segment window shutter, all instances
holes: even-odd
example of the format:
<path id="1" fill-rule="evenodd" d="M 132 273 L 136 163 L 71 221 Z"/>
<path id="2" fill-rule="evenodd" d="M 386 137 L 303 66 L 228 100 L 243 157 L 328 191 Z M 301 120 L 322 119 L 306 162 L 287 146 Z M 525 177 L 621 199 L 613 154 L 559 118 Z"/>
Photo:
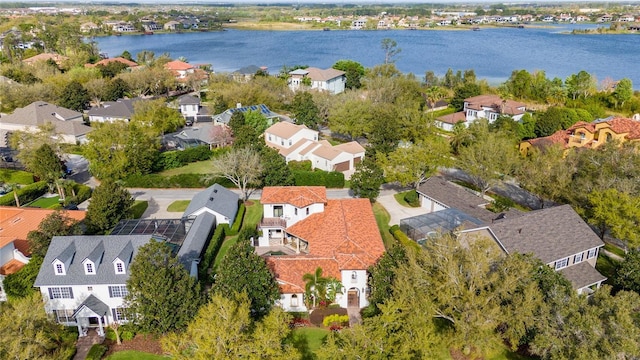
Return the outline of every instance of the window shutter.
<path id="1" fill-rule="evenodd" d="M 112 317 L 113 321 L 117 321 L 118 320 L 116 314 L 116 309 L 114 308 L 111 309 L 112 315 Z"/>
<path id="2" fill-rule="evenodd" d="M 69 287 L 70 298 L 73 299 L 74 299 L 72 287 Z"/>
<path id="3" fill-rule="evenodd" d="M 52 289 L 50 288 L 48 288 L 48 291 L 50 299 L 53 299 Z"/>

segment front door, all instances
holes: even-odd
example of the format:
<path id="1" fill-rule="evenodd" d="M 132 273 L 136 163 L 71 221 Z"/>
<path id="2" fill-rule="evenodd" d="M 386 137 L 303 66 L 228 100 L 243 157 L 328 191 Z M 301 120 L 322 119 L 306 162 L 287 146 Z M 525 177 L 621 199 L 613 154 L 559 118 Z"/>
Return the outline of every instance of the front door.
<path id="1" fill-rule="evenodd" d="M 350 289 L 348 292 L 348 307 L 359 307 L 359 291 L 356 289 Z"/>

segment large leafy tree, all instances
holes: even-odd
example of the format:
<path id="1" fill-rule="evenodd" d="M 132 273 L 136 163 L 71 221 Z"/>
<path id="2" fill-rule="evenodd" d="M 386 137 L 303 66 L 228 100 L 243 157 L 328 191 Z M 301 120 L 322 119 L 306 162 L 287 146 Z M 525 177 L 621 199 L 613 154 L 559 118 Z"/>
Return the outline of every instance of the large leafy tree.
<path id="1" fill-rule="evenodd" d="M 302 124 L 312 129 L 316 129 L 319 121 L 319 112 L 318 108 L 315 104 L 312 95 L 308 92 L 298 92 L 294 97 L 291 106 L 291 110 L 296 120 L 296 124 Z"/>
<path id="2" fill-rule="evenodd" d="M 43 257 L 32 255 L 30 261 L 18 271 L 12 274 L 7 275 L 3 281 L 4 289 L 9 299 L 12 300 L 23 298 L 37 292 L 34 286 L 35 280 L 38 274 L 43 261 Z"/>
<path id="3" fill-rule="evenodd" d="M 633 247 L 640 245 L 640 197 L 631 196 L 627 193 L 621 192 L 615 189 L 607 189 L 605 190 L 592 192 L 588 197 L 590 208 L 587 215 L 589 223 L 597 229 L 602 240 L 608 231 L 611 235 L 628 243 Z"/>
<path id="4" fill-rule="evenodd" d="M 185 332 L 181 333 L 172 333 L 162 339 L 163 350 L 175 359 L 203 359 L 228 359 L 237 358 L 285 360 L 286 359 L 299 358 L 300 354 L 286 340 L 290 333 L 287 314 L 279 308 L 272 309 L 268 315 L 259 321 L 252 321 L 250 309 L 251 303 L 245 294 L 234 296 L 227 296 L 220 294 L 214 294 L 209 302 L 203 307 L 189 324 Z"/>
<path id="5" fill-rule="evenodd" d="M 157 100 L 140 101 L 134 102 L 134 112 L 131 118 L 131 123 L 136 123 L 136 122 L 149 127 L 157 134 L 162 134 L 176 131 L 178 128 L 184 125 L 184 119 L 178 110 L 168 107 L 163 99 L 155 99 Z"/>
<path id="6" fill-rule="evenodd" d="M 145 174 L 151 171 L 153 163 L 157 156 L 160 144 L 156 133 L 147 126 L 136 123 L 114 122 L 116 123 L 102 123 L 97 125 L 95 130 L 88 135 L 89 141 L 84 148 L 84 155 L 89 161 L 90 172 L 98 179 L 107 179 L 118 180 L 132 174 Z"/>
<path id="7" fill-rule="evenodd" d="M 257 185 L 263 170 L 259 151 L 246 147 L 248 148 L 234 148 L 230 151 L 213 159 L 212 169 L 212 175 L 225 177 L 240 189 L 243 200 L 247 200 L 249 196 L 249 187 L 252 185 Z"/>
<path id="8" fill-rule="evenodd" d="M 346 80 L 345 88 L 350 89 L 357 89 L 361 87 L 360 79 L 365 73 L 365 68 L 359 63 L 355 61 L 351 60 L 339 60 L 331 67 L 345 72 Z"/>
<path id="9" fill-rule="evenodd" d="M 522 160 L 516 171 L 520 186 L 537 197 L 538 201 L 537 208 L 543 208 L 545 205 L 545 198 L 559 203 L 562 197 L 569 188 L 572 180 L 572 173 L 569 166 L 564 159 L 564 149 L 558 146 L 549 146 L 542 151 L 535 149 L 528 154 L 527 158 Z"/>
<path id="10" fill-rule="evenodd" d="M 350 188 L 354 195 L 354 196 L 362 198 L 367 198 L 373 203 L 380 193 L 380 188 L 384 182 L 384 174 L 382 169 L 376 164 L 375 160 L 366 157 L 361 162 L 356 165 L 356 169 L 350 180 L 351 183 Z"/>
<path id="11" fill-rule="evenodd" d="M 263 146 L 260 151 L 261 157 L 261 162 L 263 169 L 261 176 L 261 186 L 288 186 L 295 185 L 295 180 L 292 173 L 285 160 L 279 153 L 277 150 L 266 146 Z"/>
<path id="12" fill-rule="evenodd" d="M 477 96 L 481 94 L 481 89 L 479 84 L 473 83 L 466 83 L 456 87 L 454 91 L 454 95 L 450 103 L 450 105 L 458 111 L 462 110 L 464 106 L 464 99 L 472 97 Z"/>
<path id="13" fill-rule="evenodd" d="M 615 89 L 611 95 L 615 107 L 623 107 L 625 103 L 630 100 L 633 96 L 633 85 L 631 80 L 627 78 L 623 78 L 616 84 Z"/>
<path id="14" fill-rule="evenodd" d="M 368 284 L 371 288 L 371 292 L 369 296 L 370 310 L 367 314 L 377 314 L 379 311 L 379 305 L 383 304 L 389 300 L 393 299 L 393 289 L 396 279 L 396 273 L 399 267 L 407 263 L 407 257 L 406 250 L 403 246 L 396 244 L 385 252 L 381 258 L 372 266 L 368 270 L 370 274 Z"/>
<path id="15" fill-rule="evenodd" d="M 59 106 L 78 111 L 82 111 L 87 108 L 89 104 L 90 98 L 88 91 L 77 81 L 71 81 L 63 90 L 60 98 L 58 102 Z"/>
<path id="16" fill-rule="evenodd" d="M 41 294 L 38 292 L 19 300 L 15 300 L 4 304 L 0 313 L 0 358 L 5 359 L 69 359 L 75 352 L 75 339 L 66 335 L 63 325 L 55 324 L 44 311 Z"/>
<path id="17" fill-rule="evenodd" d="M 128 191 L 115 182 L 108 180 L 102 182 L 94 191 L 91 198 L 84 221 L 87 227 L 87 232 L 91 234 L 103 234 L 107 233 L 122 219 L 128 218 L 129 214 L 129 210 L 133 202 L 131 195 Z"/>
<path id="18" fill-rule="evenodd" d="M 142 331 L 157 334 L 165 334 L 171 331 L 184 329 L 193 318 L 204 301 L 199 283 L 195 278 L 190 276 L 184 267 L 172 253 L 171 248 L 164 242 L 150 240 L 150 242 L 140 248 L 130 267 L 130 275 L 127 281 L 128 295 L 124 298 L 129 310 L 133 314 L 135 323 Z"/>
<path id="19" fill-rule="evenodd" d="M 32 157 L 28 157 L 29 162 L 24 164 L 28 170 L 34 173 L 35 176 L 51 185 L 61 178 L 66 168 L 60 158 L 49 144 L 44 143 L 34 152 Z"/>
<path id="20" fill-rule="evenodd" d="M 78 221 L 69 217 L 64 211 L 55 211 L 43 219 L 36 230 L 33 230 L 28 233 L 27 238 L 32 255 L 38 257 L 44 258 L 48 249 L 52 238 L 56 236 L 78 235 L 82 232 Z"/>
<path id="21" fill-rule="evenodd" d="M 232 246 L 222 260 L 218 269 L 212 289 L 212 293 L 228 296 L 231 294 L 238 294 L 245 293 L 248 297 L 251 303 L 250 307 L 252 315 L 257 318 L 261 317 L 268 313 L 274 303 L 280 296 L 279 288 L 274 276 L 269 269 L 264 259 L 255 253 L 255 250 L 246 236 L 241 236 L 238 242 Z"/>
<path id="22" fill-rule="evenodd" d="M 612 279 L 613 281 L 613 285 L 618 289 L 633 291 L 640 294 L 640 250 L 636 249 L 632 249 L 626 254 L 624 260 L 616 268 L 615 274 Z"/>
<path id="23" fill-rule="evenodd" d="M 446 140 L 439 136 L 435 135 L 429 137 L 429 139 L 419 143 L 397 148 L 386 157 L 382 157 L 382 166 L 385 171 L 385 179 L 390 182 L 397 181 L 403 186 L 411 185 L 412 187 L 416 188 L 429 177 L 436 173 L 439 167 L 451 166 L 452 162 L 450 155 L 450 147 Z"/>
<path id="24" fill-rule="evenodd" d="M 595 77 L 583 70 L 575 74 L 570 75 L 565 81 L 565 85 L 570 96 L 574 101 L 579 97 L 585 98 L 592 94 L 596 92 L 597 88 L 597 83 Z"/>
<path id="25" fill-rule="evenodd" d="M 502 177 L 513 173 L 519 160 L 519 156 L 514 141 L 507 136 L 500 133 L 493 133 L 482 130 L 476 134 L 476 139 L 470 145 L 459 150 L 459 156 L 456 165 L 464 171 L 470 176 L 473 183 L 479 188 L 483 195 L 492 186 L 498 183 Z"/>

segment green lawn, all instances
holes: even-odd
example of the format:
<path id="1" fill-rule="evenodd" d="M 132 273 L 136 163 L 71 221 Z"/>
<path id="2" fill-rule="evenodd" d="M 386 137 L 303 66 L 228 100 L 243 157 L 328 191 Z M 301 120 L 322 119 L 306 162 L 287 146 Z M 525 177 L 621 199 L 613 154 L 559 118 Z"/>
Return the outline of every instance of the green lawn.
<path id="1" fill-rule="evenodd" d="M 383 206 L 378 203 L 373 203 L 373 210 L 380 233 L 382 237 L 385 248 L 389 249 L 396 241 L 390 233 L 389 228 L 390 215 Z"/>
<path id="2" fill-rule="evenodd" d="M 192 200 L 179 200 L 172 202 L 167 208 L 168 213 L 169 212 L 184 212 L 188 206 L 191 201 Z"/>
<path id="3" fill-rule="evenodd" d="M 600 253 L 598 257 L 596 265 L 596 269 L 603 275 L 610 279 L 614 276 L 616 267 L 618 262 L 610 258 L 602 253 Z"/>
<path id="4" fill-rule="evenodd" d="M 247 227 L 256 227 L 259 223 L 262 217 L 263 212 L 263 208 L 261 204 L 257 201 L 253 201 L 251 205 L 247 206 L 245 203 L 246 210 L 241 229 Z M 218 266 L 231 246 L 236 243 L 238 239 L 237 235 L 226 238 L 221 247 L 215 259 L 214 264 L 214 270 Z"/>
<path id="5" fill-rule="evenodd" d="M 53 197 L 46 197 L 48 198 L 42 197 L 40 198 L 27 205 L 30 207 L 36 207 L 45 209 L 55 207 L 60 204 L 59 200 L 59 196 L 55 196 Z"/>
<path id="6" fill-rule="evenodd" d="M 626 255 L 624 249 L 622 249 L 614 245 L 609 243 L 605 243 L 604 248 L 606 250 L 623 258 L 627 256 Z"/>
<path id="7" fill-rule="evenodd" d="M 212 160 L 205 160 L 203 161 L 195 162 L 178 168 L 166 170 L 159 173 L 161 175 L 166 177 L 183 174 L 210 174 L 212 171 Z"/>
<path id="8" fill-rule="evenodd" d="M 323 344 L 324 340 L 330 331 L 325 329 L 314 327 L 304 327 L 292 330 L 292 341 L 294 346 L 299 349 L 307 353 L 313 353 L 319 349 Z"/>
<path id="9" fill-rule="evenodd" d="M 33 174 L 25 171 L 8 169 L 0 169 L 0 182 L 4 182 L 8 184 L 19 184 L 26 185 L 34 183 Z"/>
<path id="10" fill-rule="evenodd" d="M 148 201 L 140 200 L 135 200 L 129 210 L 133 219 L 140 219 L 148 207 Z"/>
<path id="11" fill-rule="evenodd" d="M 163 360 L 167 359 L 167 357 L 138 351 L 128 350 L 124 351 L 117 352 L 105 358 L 105 360 Z"/>

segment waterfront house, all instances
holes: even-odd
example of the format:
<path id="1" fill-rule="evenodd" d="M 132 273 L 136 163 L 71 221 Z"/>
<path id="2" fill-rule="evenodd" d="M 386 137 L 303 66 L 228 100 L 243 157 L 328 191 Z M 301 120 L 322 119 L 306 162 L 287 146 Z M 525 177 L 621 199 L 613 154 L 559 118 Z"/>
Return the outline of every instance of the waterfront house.
<path id="1" fill-rule="evenodd" d="M 70 58 L 62 55 L 51 53 L 42 53 L 37 55 L 36 55 L 23 60 L 22 59 L 22 63 L 29 65 L 33 65 L 40 62 L 45 62 L 50 60 L 56 63 L 56 65 L 61 66 Z"/>
<path id="2" fill-rule="evenodd" d="M 290 90 L 295 91 L 307 88 L 314 89 L 320 91 L 327 91 L 334 95 L 344 92 L 346 84 L 346 77 L 345 72 L 331 68 L 327 69 L 322 69 L 311 67 L 304 69 L 299 69 L 289 72 L 290 76 L 288 80 Z"/>
<path id="3" fill-rule="evenodd" d="M 470 124 L 478 119 L 486 119 L 491 123 L 498 119 L 498 117 L 504 115 L 509 116 L 515 121 L 521 120 L 525 113 L 525 104 L 512 100 L 503 100 L 497 95 L 479 95 L 464 100 L 463 109 L 461 112 L 444 116 L 437 118 L 436 125 L 447 131 L 452 131 L 453 127 L 456 123 L 461 122 L 468 127 Z"/>
<path id="4" fill-rule="evenodd" d="M 85 64 L 85 67 L 89 67 L 106 66 L 110 63 L 115 62 L 121 63 L 127 66 L 127 68 L 131 69 L 136 68 L 139 66 L 136 62 L 126 59 L 122 57 L 117 57 L 115 58 L 111 58 L 103 59 L 94 64 Z"/>

